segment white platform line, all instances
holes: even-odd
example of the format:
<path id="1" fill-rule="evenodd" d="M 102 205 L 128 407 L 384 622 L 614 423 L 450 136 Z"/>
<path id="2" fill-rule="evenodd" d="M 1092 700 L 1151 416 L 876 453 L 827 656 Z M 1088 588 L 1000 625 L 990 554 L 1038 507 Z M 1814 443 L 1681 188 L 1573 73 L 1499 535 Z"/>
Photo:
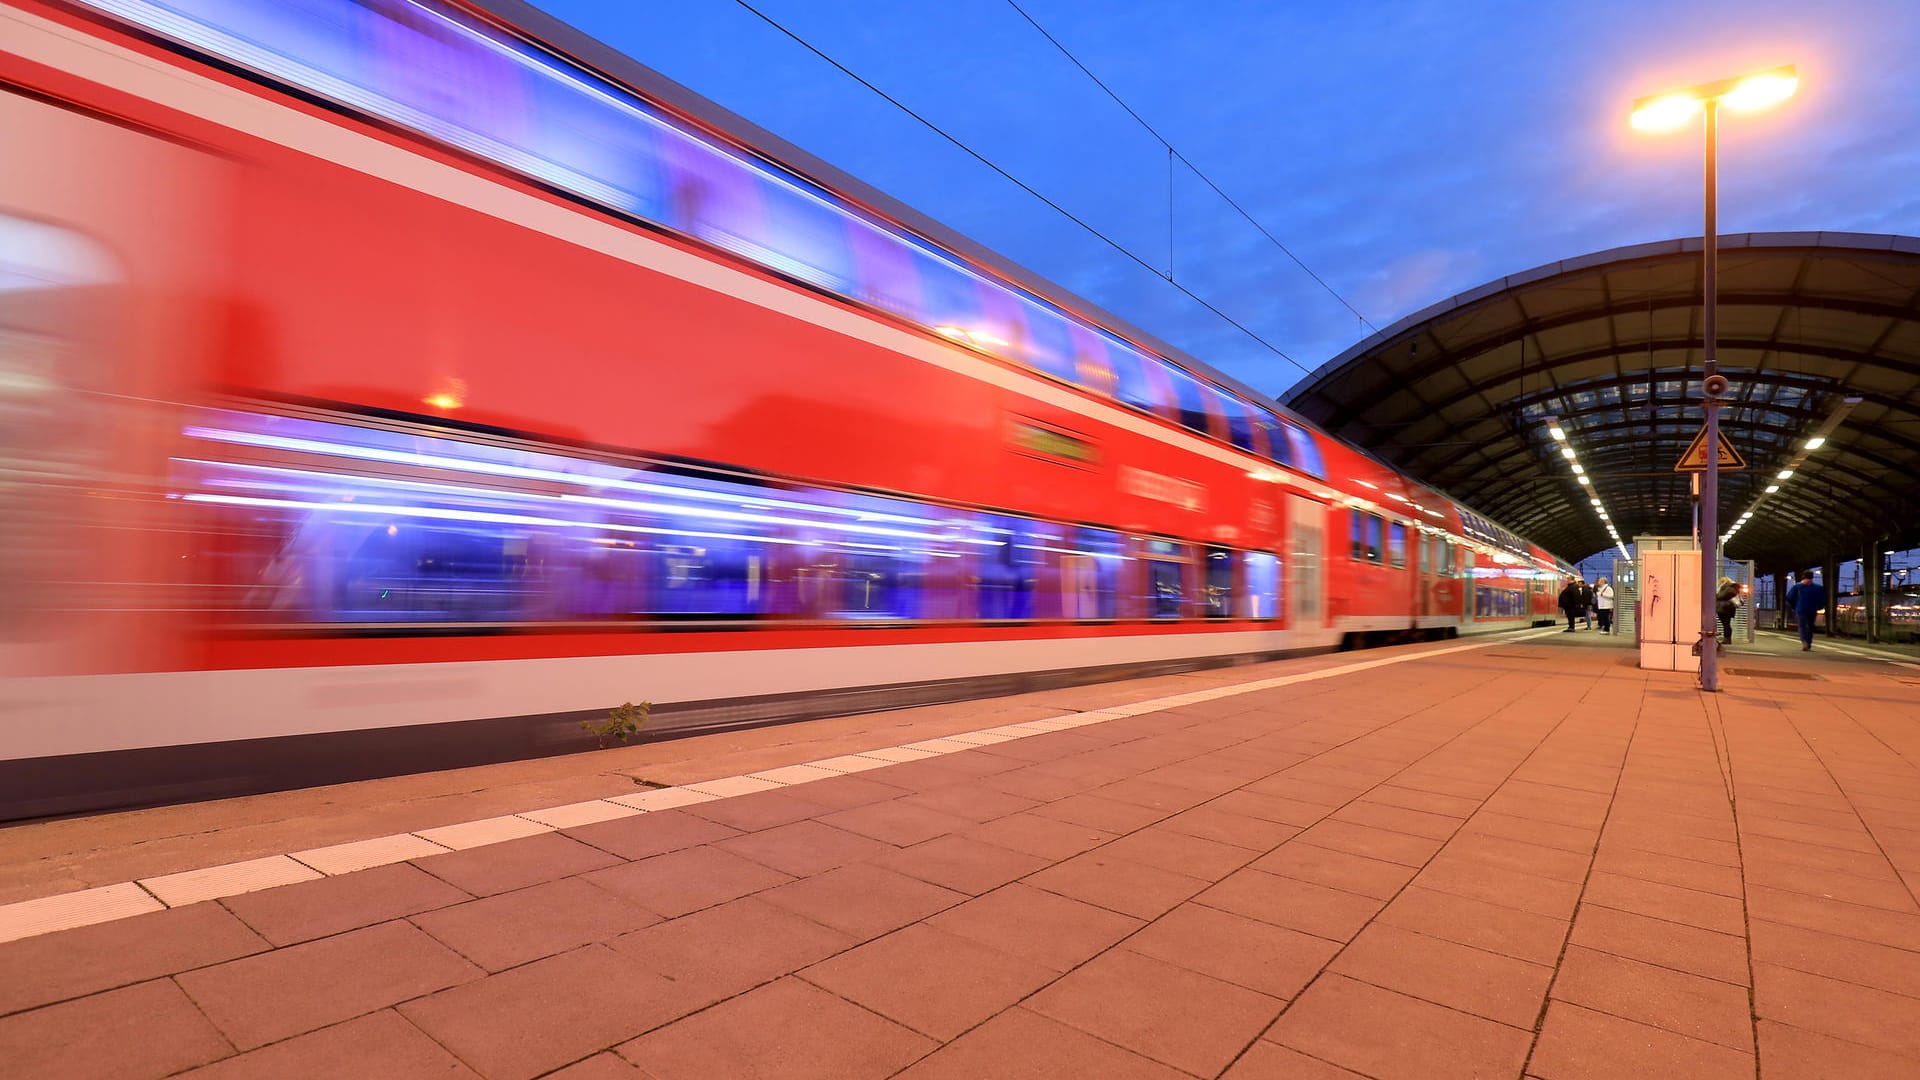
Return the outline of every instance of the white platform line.
<path id="1" fill-rule="evenodd" d="M 1249 693 L 1284 687 L 1556 633 L 1543 630 L 1301 673 L 951 735 L 734 776 L 420 830 L 0 905 L 0 942 L 103 922 L 148 912 L 458 850 L 469 849 L 606 820 L 809 783 L 1029 737 Z"/>

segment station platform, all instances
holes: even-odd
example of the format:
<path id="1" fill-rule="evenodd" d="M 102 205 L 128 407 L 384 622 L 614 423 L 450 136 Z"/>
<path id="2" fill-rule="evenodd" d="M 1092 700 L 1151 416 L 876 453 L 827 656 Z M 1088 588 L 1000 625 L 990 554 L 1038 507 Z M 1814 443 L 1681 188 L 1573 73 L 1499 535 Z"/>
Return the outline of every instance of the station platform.
<path id="1" fill-rule="evenodd" d="M 0 829 L 0 1073 L 10 1078 L 153 1077 L 820 1078 L 1352 1078 L 1912 1078 L 1920 1069 L 1920 668 L 1902 654 L 1766 634 L 1723 660 L 1723 693 L 1701 695 L 1688 674 L 1641 671 L 1623 639 L 1556 629 L 1288 661 L 623 747 L 567 757 Z"/>

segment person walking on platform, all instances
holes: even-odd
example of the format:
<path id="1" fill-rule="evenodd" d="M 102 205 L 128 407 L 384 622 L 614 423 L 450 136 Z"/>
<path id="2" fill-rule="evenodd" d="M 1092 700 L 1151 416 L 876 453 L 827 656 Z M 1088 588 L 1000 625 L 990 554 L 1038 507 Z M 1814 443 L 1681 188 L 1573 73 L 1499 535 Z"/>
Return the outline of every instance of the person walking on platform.
<path id="1" fill-rule="evenodd" d="M 1589 630 L 1593 629 L 1594 612 L 1596 601 L 1596 593 L 1594 588 L 1583 580 L 1581 584 L 1582 611 L 1584 627 Z"/>
<path id="2" fill-rule="evenodd" d="M 1815 581 L 1811 570 L 1802 572 L 1798 583 L 1788 590 L 1785 597 L 1785 603 L 1795 614 L 1803 652 L 1811 649 L 1815 621 L 1827 600 L 1826 589 Z"/>
<path id="3" fill-rule="evenodd" d="M 1575 632 L 1575 622 L 1579 612 L 1582 608 L 1582 584 L 1578 579 L 1569 578 L 1559 597 L 1559 605 L 1567 617 L 1568 624 L 1564 632 Z"/>
<path id="4" fill-rule="evenodd" d="M 1594 605 L 1598 619 L 1600 633 L 1611 634 L 1614 608 L 1614 592 L 1606 577 L 1600 577 L 1594 590 Z"/>
<path id="5" fill-rule="evenodd" d="M 1732 622 L 1739 603 L 1740 587 L 1732 578 L 1723 576 L 1720 580 L 1716 593 L 1715 610 L 1721 624 L 1721 642 L 1726 643 L 1732 640 Z"/>

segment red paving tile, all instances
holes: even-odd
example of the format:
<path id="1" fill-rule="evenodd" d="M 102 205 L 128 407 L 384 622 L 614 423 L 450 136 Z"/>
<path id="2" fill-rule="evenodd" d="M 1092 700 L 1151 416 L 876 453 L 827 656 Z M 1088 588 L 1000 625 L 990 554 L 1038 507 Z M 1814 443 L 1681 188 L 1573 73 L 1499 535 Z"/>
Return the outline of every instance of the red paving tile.
<path id="1" fill-rule="evenodd" d="M 675 917 L 790 882 L 795 878 L 752 860 L 715 847 L 695 847 L 641 860 L 585 875 L 581 880 L 663 917 Z"/>
<path id="2" fill-rule="evenodd" d="M 1597 871 L 1590 876 L 1582 902 L 1682 923 L 1722 933 L 1743 934 L 1745 915 L 1741 899 Z"/>
<path id="3" fill-rule="evenodd" d="M 917 843 L 950 833 L 966 831 L 976 824 L 968 819 L 910 804 L 899 799 L 886 802 L 874 803 L 826 815 L 819 819 L 829 825 L 891 844 L 902 846 Z"/>
<path id="4" fill-rule="evenodd" d="M 1382 908 L 1380 900 L 1248 868 L 1229 877 L 1194 898 L 1198 903 L 1335 941 L 1347 941 Z"/>
<path id="5" fill-rule="evenodd" d="M 1502 906 L 1559 919 L 1570 919 L 1581 894 L 1581 887 L 1575 883 L 1495 866 L 1463 858 L 1453 858 L 1443 851 L 1414 880 L 1414 884 L 1426 889 L 1479 899 Z"/>
<path id="6" fill-rule="evenodd" d="M 1109 841 L 1119 834 L 1089 828 L 1027 813 L 1017 813 L 985 823 L 962 834 L 972 839 L 1052 860 L 1064 859 L 1091 849 Z"/>
<path id="7" fill-rule="evenodd" d="M 1102 1080 L 1187 1080 L 1188 1075 L 1023 1008 L 1014 1008 L 998 1015 L 898 1075 L 898 1080 L 1058 1080 L 1073 1077 L 1098 1078 Z"/>
<path id="8" fill-rule="evenodd" d="M 740 831 L 680 810 L 666 810 L 611 820 L 564 830 L 564 835 L 628 860 L 637 860 L 682 849 L 715 842 L 738 835 Z M 487 849 L 472 849 L 478 853 Z"/>
<path id="9" fill-rule="evenodd" d="M 929 925 L 968 938 L 1060 971 L 1068 970 L 1104 950 L 1141 927 L 1144 921 L 1023 884 L 1014 883 L 949 909 L 927 920 Z"/>
<path id="10" fill-rule="evenodd" d="M 1328 819 L 1301 832 L 1298 837 L 1304 842 L 1413 867 L 1423 866 L 1443 845 L 1441 840 Z"/>
<path id="11" fill-rule="evenodd" d="M 178 975 L 177 981 L 203 1012 L 241 1051 L 333 1024 L 477 978 L 481 971 L 409 923 L 391 922 Z"/>
<path id="12" fill-rule="evenodd" d="M 1747 988 L 1573 945 L 1567 948 L 1551 990 L 1555 999 L 1747 1052 L 1752 1052 L 1752 1019 Z"/>
<path id="13" fill-rule="evenodd" d="M 1266 1027 L 1283 1006 L 1281 1000 L 1123 949 L 1106 952 L 1039 993 L 1026 1003 L 1027 1008 L 1142 1055 L 1193 1073 L 1209 1076 L 1219 1073 Z"/>
<path id="14" fill-rule="evenodd" d="M 655 1080 L 710 1080 L 719 1076 L 741 1080 L 882 1080 L 939 1046 L 936 1042 L 795 978 L 789 978 L 772 983 L 619 1046 L 617 1051 Z"/>
<path id="15" fill-rule="evenodd" d="M 1340 948 L 1335 942 L 1191 902 L 1177 907 L 1126 940 L 1123 948 L 1281 999 L 1291 998 L 1314 978 Z"/>
<path id="16" fill-rule="evenodd" d="M 855 864 L 763 892 L 759 895 L 768 902 L 866 941 L 912 922 L 916 922 L 966 899 L 965 895 L 871 865 Z"/>
<path id="17" fill-rule="evenodd" d="M 980 822 L 989 821 L 1041 805 L 1038 801 L 988 789 L 975 784 L 941 788 L 908 796 L 903 799 L 904 803 Z"/>
<path id="18" fill-rule="evenodd" d="M 893 849 L 868 861 L 873 865 L 973 896 L 984 893 L 1049 865 L 1049 860 L 962 836 L 947 835 L 905 848 Z"/>
<path id="19" fill-rule="evenodd" d="M 800 971 L 800 977 L 932 1038 L 947 1041 L 1013 1005 L 1058 977 L 1057 971 L 922 924 L 916 924 Z"/>
<path id="20" fill-rule="evenodd" d="M 612 865 L 620 861 L 606 852 L 557 833 L 547 833 L 415 860 L 414 865 L 474 897 L 510 891 Z"/>
<path id="21" fill-rule="evenodd" d="M 690 1006 L 700 1006 L 729 997 L 802 968 L 854 945 L 856 938 L 750 896 L 624 935 L 610 942 L 611 947 L 647 971 L 667 979 Z"/>
<path id="22" fill-rule="evenodd" d="M 1599 829 L 1563 826 L 1483 810 L 1472 817 L 1462 828 L 1462 835 L 1478 834 L 1554 848 L 1580 855 L 1590 856 L 1596 849 L 1599 839 Z"/>
<path id="23" fill-rule="evenodd" d="M 1222 842 L 1258 853 L 1268 851 L 1299 833 L 1300 827 L 1218 809 L 1215 804 L 1207 804 L 1163 820 L 1156 827 L 1179 833 Z"/>
<path id="24" fill-rule="evenodd" d="M 402 863 L 225 898 L 219 902 L 277 947 L 466 902 L 471 895 L 409 864 Z"/>
<path id="25" fill-rule="evenodd" d="M 1920 953 L 1920 917 L 1754 885 L 1748 891 L 1747 905 L 1752 919 L 1772 921 Z"/>
<path id="26" fill-rule="evenodd" d="M 697 1007 L 665 979 L 645 971 L 631 961 L 602 946 L 591 946 L 480 979 L 399 1006 L 403 1016 L 489 1080 L 527 1080 L 615 1045 Z"/>
<path id="27" fill-rule="evenodd" d="M 1905 996 L 1757 961 L 1754 967 L 1754 1013 L 1762 1018 L 1914 1059 L 1916 1072 L 1920 1072 L 1920 998 Z"/>
<path id="28" fill-rule="evenodd" d="M 1528 1074 L 1544 1080 L 1619 1080 L 1624 1077 L 1671 1077 L 1689 1080 L 1754 1080 L 1756 1067 L 1754 1055 L 1562 1002 L 1550 1002 L 1537 1044 L 1528 1063 Z"/>
<path id="29" fill-rule="evenodd" d="M 742 856 L 791 876 L 809 876 L 891 850 L 893 845 L 815 821 L 806 819 L 718 842 L 712 847 Z"/>
<path id="30" fill-rule="evenodd" d="M 825 805 L 805 798 L 803 794 L 775 790 L 758 792 L 696 804 L 683 808 L 684 812 L 745 832 L 769 829 L 811 819 L 829 810 Z M 798 790 L 803 793 L 810 789 L 803 787 Z"/>
<path id="31" fill-rule="evenodd" d="M 1585 882 L 1592 860 L 1588 853 L 1571 851 L 1464 829 L 1443 848 L 1443 856 L 1580 884 Z"/>
<path id="32" fill-rule="evenodd" d="M 1911 1080 L 1920 1070 L 1915 1060 L 1782 1024 L 1772 1020 L 1763 1019 L 1757 1024 L 1760 1055 L 1767 1080 Z"/>
<path id="33" fill-rule="evenodd" d="M 1221 1080 L 1369 1080 L 1361 1075 L 1262 1039 L 1248 1049 L 1223 1076 Z"/>
<path id="34" fill-rule="evenodd" d="M 1102 849 L 1106 854 L 1203 880 L 1216 881 L 1247 864 L 1253 855 L 1246 849 L 1222 842 L 1190 836 L 1158 825 L 1122 837 Z"/>
<path id="35" fill-rule="evenodd" d="M 1592 905 L 1582 906 L 1575 920 L 1570 942 L 1583 947 L 1743 986 L 1749 983 L 1747 942 L 1739 936 L 1722 934 L 1683 924 Z"/>
<path id="36" fill-rule="evenodd" d="M 218 904 L 197 904 L 68 931 L 0 944 L 0 1015 L 11 1013 L 233 959 L 266 949 L 267 943 Z"/>
<path id="37" fill-rule="evenodd" d="M 913 793 L 907 789 L 875 780 L 869 773 L 846 775 L 808 782 L 805 786 L 806 801 L 835 809 L 848 809 L 903 797 Z"/>
<path id="38" fill-rule="evenodd" d="M 1750 927 L 1753 960 L 1757 963 L 1769 963 L 1920 999 L 1920 958 L 1908 951 L 1783 924 L 1754 920 Z"/>
<path id="39" fill-rule="evenodd" d="M 1141 919 L 1152 919 L 1208 887 L 1208 881 L 1108 855 L 1104 848 L 1053 865 L 1030 875 L 1026 880 L 1033 886 Z"/>
<path id="40" fill-rule="evenodd" d="M 1554 969 L 1378 923 L 1365 929 L 1329 967 L 1332 972 L 1522 1029 L 1533 1029 L 1545 1000 Z"/>
<path id="41" fill-rule="evenodd" d="M 1384 909 L 1378 918 L 1385 923 L 1454 942 L 1540 964 L 1555 964 L 1567 934 L 1567 922 L 1492 904 L 1479 900 L 1410 886 Z"/>
<path id="42" fill-rule="evenodd" d="M 227 1059 L 189 1074 L 194 1080 L 331 1080 L 348 1077 L 378 1077 L 382 1080 L 477 1080 L 478 1075 L 394 1011 L 385 1010 Z"/>
<path id="43" fill-rule="evenodd" d="M 489 971 L 498 971 L 610 938 L 657 921 L 659 916 L 581 879 L 563 879 L 414 916 L 413 923 L 456 952 Z"/>
<path id="44" fill-rule="evenodd" d="M 1471 1080 L 1518 1076 L 1526 1059 L 1531 1033 L 1336 975 L 1326 975 L 1296 1001 L 1264 1037 L 1286 1047 L 1381 1080 Z"/>
<path id="45" fill-rule="evenodd" d="M 1396 894 L 1417 872 L 1411 867 L 1326 848 L 1297 840 L 1284 844 L 1269 854 L 1251 863 L 1253 869 L 1384 900 Z"/>
<path id="46" fill-rule="evenodd" d="M 19 1080 L 91 1080 L 106 1077 L 122 1080 L 157 1078 L 231 1054 L 231 1046 L 172 981 L 158 979 L 0 1019 L 0 1073 Z"/>
<path id="47" fill-rule="evenodd" d="M 558 1071 L 548 1074 L 545 1080 L 647 1080 L 644 1074 L 635 1066 L 612 1052 L 599 1054 Z"/>

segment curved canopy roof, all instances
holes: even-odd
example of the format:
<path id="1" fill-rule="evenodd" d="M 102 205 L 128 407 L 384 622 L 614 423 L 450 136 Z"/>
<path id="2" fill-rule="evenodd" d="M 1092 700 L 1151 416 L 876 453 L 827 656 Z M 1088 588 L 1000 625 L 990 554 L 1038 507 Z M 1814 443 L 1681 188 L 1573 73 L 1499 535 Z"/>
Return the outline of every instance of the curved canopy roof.
<path id="1" fill-rule="evenodd" d="M 1689 534 L 1692 526 L 1688 476 L 1674 467 L 1701 428 L 1702 242 L 1697 238 L 1619 248 L 1541 267 L 1470 290 L 1398 322 L 1325 364 L 1282 398 L 1299 414 L 1563 556 L 1581 558 L 1613 545 L 1591 498 L 1598 498 L 1623 537 Z M 1749 509 L 1755 513 L 1726 546 L 1729 558 L 1755 559 L 1764 573 L 1860 556 L 1872 543 L 1904 548 L 1920 538 L 1920 238 L 1869 234 L 1780 233 L 1723 236 L 1718 255 L 1717 364 L 1732 386 L 1721 416 L 1722 430 L 1749 468 L 1721 474 L 1721 532 Z M 1561 446 L 1572 448 L 1593 485 L 1580 487 Z M 1828 441 L 1809 453 L 1805 442 L 1824 430 Z M 1555 417 L 1569 438 L 1563 445 L 1550 433 Z"/>

